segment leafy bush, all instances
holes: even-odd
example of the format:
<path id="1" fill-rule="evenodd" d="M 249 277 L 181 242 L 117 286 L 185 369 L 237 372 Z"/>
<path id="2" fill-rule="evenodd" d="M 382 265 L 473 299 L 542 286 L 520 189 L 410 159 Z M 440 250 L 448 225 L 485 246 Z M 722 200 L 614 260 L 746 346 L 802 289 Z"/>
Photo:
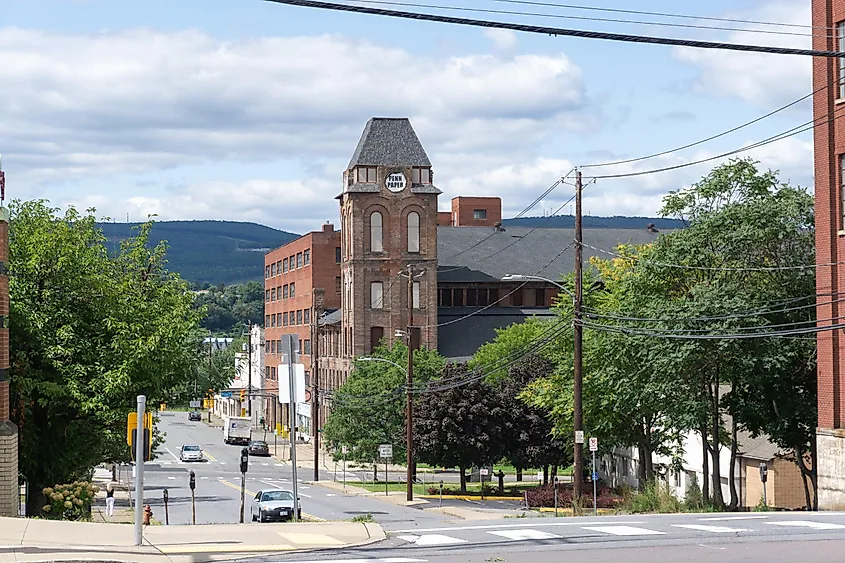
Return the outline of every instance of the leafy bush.
<path id="1" fill-rule="evenodd" d="M 554 507 L 555 503 L 554 490 L 554 486 L 550 484 L 527 490 L 528 505 L 533 508 L 546 507 Z M 614 509 L 622 506 L 624 501 L 623 497 L 606 486 L 602 486 L 597 489 L 596 508 Z M 568 484 L 558 486 L 558 496 L 557 500 L 559 508 L 573 507 L 573 487 Z M 582 500 L 582 506 L 591 506 L 592 502 L 592 491 L 586 492 Z"/>
<path id="2" fill-rule="evenodd" d="M 361 514 L 354 516 L 351 520 L 352 522 L 361 523 L 371 523 L 375 521 L 371 513 L 367 513 L 365 514 Z"/>
<path id="3" fill-rule="evenodd" d="M 703 494 L 699 485 L 696 474 L 692 473 L 690 483 L 685 493 L 684 504 L 688 510 L 701 510 L 704 506 Z"/>
<path id="4" fill-rule="evenodd" d="M 638 492 L 634 492 L 627 496 L 626 500 L 626 504 L 629 510 L 633 513 L 673 513 L 682 512 L 684 508 L 683 503 L 670 492 L 668 484 L 655 481 L 646 484 L 644 488 Z"/>
<path id="5" fill-rule="evenodd" d="M 76 481 L 69 484 L 64 484 L 43 488 L 43 493 L 47 502 L 42 508 L 45 518 L 63 520 L 84 520 L 90 517 L 91 509 L 95 496 L 99 489 L 96 485 L 86 481 Z"/>

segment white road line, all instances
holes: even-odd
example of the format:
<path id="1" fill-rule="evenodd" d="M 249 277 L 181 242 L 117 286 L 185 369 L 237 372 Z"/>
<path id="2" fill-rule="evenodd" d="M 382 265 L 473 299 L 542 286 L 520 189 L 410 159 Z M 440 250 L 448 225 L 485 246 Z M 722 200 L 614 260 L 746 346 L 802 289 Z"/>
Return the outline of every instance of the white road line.
<path id="1" fill-rule="evenodd" d="M 337 495 L 333 493 L 327 493 L 326 496 L 329 497 L 336 497 Z"/>
<path id="2" fill-rule="evenodd" d="M 803 527 L 821 530 L 845 529 L 845 525 L 837 524 L 826 522 L 816 522 L 810 521 L 792 520 L 794 521 L 768 522 L 766 524 L 772 525 L 798 527 Z"/>
<path id="3" fill-rule="evenodd" d="M 514 530 L 489 531 L 486 533 L 503 537 L 516 541 L 531 540 L 544 540 L 560 538 L 561 536 L 538 530 L 530 529 L 518 529 Z"/>
<path id="4" fill-rule="evenodd" d="M 767 519 L 769 516 L 761 515 L 757 515 L 753 516 L 738 516 L 718 517 L 714 517 L 702 518 L 699 520 L 706 521 L 721 521 L 742 520 Z"/>
<path id="5" fill-rule="evenodd" d="M 207 476 L 203 476 L 202 478 L 201 476 L 201 480 L 208 480 L 208 477 Z"/>
<path id="6" fill-rule="evenodd" d="M 613 535 L 624 536 L 653 535 L 665 535 L 665 532 L 658 531 L 642 528 L 620 525 L 606 525 L 602 526 L 582 526 L 582 529 L 604 533 Z"/>
<path id="7" fill-rule="evenodd" d="M 224 462 L 220 461 L 219 464 L 222 465 L 226 465 L 226 462 Z"/>
<path id="8" fill-rule="evenodd" d="M 482 525 L 446 527 L 397 530 L 390 531 L 398 535 L 404 533 L 409 534 L 428 532 L 478 530 L 508 529 L 511 528 L 529 528 L 559 526 L 582 526 L 586 523 L 575 521 L 567 522 L 540 522 L 516 524 L 504 524 Z M 644 521 L 619 521 L 614 524 L 644 524 Z M 588 525 L 593 524 L 598 525 L 607 523 L 605 522 L 587 522 Z"/>
<path id="9" fill-rule="evenodd" d="M 168 447 L 165 447 L 165 450 L 173 457 L 176 462 L 178 462 L 180 461 L 179 457 L 174 454 Z"/>
<path id="10" fill-rule="evenodd" d="M 267 462 L 261 464 L 264 466 L 269 466 L 269 463 L 265 463 Z"/>
<path id="11" fill-rule="evenodd" d="M 401 558 L 382 558 L 380 559 L 347 559 L 308 561 L 293 561 L 289 563 L 427 563 L 428 560 L 423 559 Z"/>
<path id="12" fill-rule="evenodd" d="M 671 527 L 681 528 L 714 533 L 728 533 L 745 532 L 751 530 L 740 528 L 734 528 L 722 526 L 699 525 L 695 524 L 675 524 Z"/>
<path id="13" fill-rule="evenodd" d="M 399 536 L 399 538 L 419 546 L 428 546 L 451 545 L 465 543 L 468 541 L 450 536 L 435 534 L 419 536 L 415 535 Z"/>
<path id="14" fill-rule="evenodd" d="M 282 467 L 283 465 L 279 463 L 277 463 L 273 465 L 275 465 L 275 467 Z"/>
<path id="15" fill-rule="evenodd" d="M 176 477 L 172 476 L 168 476 L 168 479 L 171 480 L 176 480 Z"/>

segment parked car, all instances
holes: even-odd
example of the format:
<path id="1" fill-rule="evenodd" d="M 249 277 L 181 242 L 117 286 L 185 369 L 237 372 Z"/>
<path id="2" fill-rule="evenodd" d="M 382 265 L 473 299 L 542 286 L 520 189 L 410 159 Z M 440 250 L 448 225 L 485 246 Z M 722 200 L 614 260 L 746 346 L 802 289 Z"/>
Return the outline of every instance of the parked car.
<path id="1" fill-rule="evenodd" d="M 202 417 L 200 412 L 196 411 L 193 411 L 188 414 L 188 420 L 191 421 L 201 421 Z"/>
<path id="2" fill-rule="evenodd" d="M 180 450 L 180 460 L 184 462 L 189 461 L 204 461 L 204 457 L 201 448 L 197 445 L 183 445 Z"/>
<path id="3" fill-rule="evenodd" d="M 249 455 L 254 456 L 270 456 L 269 447 L 265 441 L 255 440 L 249 443 L 248 450 Z"/>
<path id="4" fill-rule="evenodd" d="M 265 522 L 278 521 L 282 522 L 291 520 L 293 516 L 294 500 L 293 492 L 286 490 L 275 489 L 269 490 L 259 491 L 255 496 L 250 509 L 252 521 Z M 301 519 L 301 506 L 298 512 L 298 519 Z"/>

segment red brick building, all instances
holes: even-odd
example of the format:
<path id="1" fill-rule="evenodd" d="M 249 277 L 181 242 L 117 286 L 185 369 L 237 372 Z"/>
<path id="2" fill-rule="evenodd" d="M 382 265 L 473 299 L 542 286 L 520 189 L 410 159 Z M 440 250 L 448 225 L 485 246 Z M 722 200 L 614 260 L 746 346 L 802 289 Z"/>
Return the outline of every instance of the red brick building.
<path id="1" fill-rule="evenodd" d="M 282 363 L 282 334 L 296 334 L 299 341 L 300 360 L 309 375 L 311 370 L 314 315 L 324 307 L 335 309 L 340 307 L 339 265 L 340 259 L 340 232 L 334 230 L 334 224 L 328 223 L 322 226 L 322 230 L 309 233 L 265 255 L 265 317 L 264 321 L 265 391 L 271 394 L 278 394 L 278 365 Z M 279 409 L 269 400 L 265 416 L 266 422 L 274 428 L 278 421 L 287 426 L 288 412 L 284 406 Z"/>
<path id="2" fill-rule="evenodd" d="M 817 124 L 814 130 L 816 247 L 817 271 L 817 291 L 819 295 L 838 295 L 845 290 L 845 269 L 843 265 L 845 253 L 845 122 L 837 118 L 845 104 L 845 58 L 839 59 L 817 57 L 813 59 L 814 118 Z M 818 332 L 818 421 L 816 450 L 818 455 L 818 492 L 819 508 L 825 510 L 845 510 L 845 348 L 845 334 L 840 330 Z M 812 24 L 815 30 L 832 30 L 826 34 L 821 31 L 814 32 L 813 49 L 845 52 L 845 0 L 812 0 Z M 834 319 L 842 317 L 841 306 L 835 298 L 818 300 L 827 303 L 818 305 L 817 319 Z M 823 327 L 831 321 L 818 323 Z"/>

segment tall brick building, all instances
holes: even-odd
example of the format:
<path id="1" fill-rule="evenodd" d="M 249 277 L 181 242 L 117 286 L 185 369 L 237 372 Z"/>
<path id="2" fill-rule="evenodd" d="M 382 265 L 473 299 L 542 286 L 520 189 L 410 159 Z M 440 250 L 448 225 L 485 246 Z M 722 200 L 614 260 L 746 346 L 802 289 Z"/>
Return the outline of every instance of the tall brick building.
<path id="1" fill-rule="evenodd" d="M 303 360 L 310 380 L 312 350 L 318 351 L 319 388 L 329 390 L 337 389 L 348 377 L 354 357 L 369 354 L 381 339 L 394 343 L 409 324 L 409 289 L 413 303 L 413 325 L 420 328 L 420 345 L 437 350 L 451 361 L 465 361 L 479 346 L 496 338 L 496 330 L 535 315 L 549 315 L 558 289 L 543 281 L 518 282 L 501 280 L 507 274 L 525 274 L 557 279 L 574 265 L 573 229 L 502 227 L 502 200 L 497 197 L 455 197 L 450 201 L 451 211 L 438 211 L 439 189 L 435 186 L 432 165 L 409 120 L 376 118 L 368 122 L 343 176 L 342 191 L 338 196 L 341 228 L 337 233 L 327 224 L 321 233 L 310 233 L 268 254 L 265 263 L 267 388 L 277 387 L 278 343 L 283 333 L 296 333 L 302 342 Z M 612 248 L 619 244 L 641 244 L 657 238 L 643 226 L 642 230 L 584 229 L 585 241 L 598 248 Z M 304 313 L 314 288 L 325 288 L 324 309 Z M 325 240 L 326 251 L 316 252 L 314 240 Z M 328 401 L 322 403 L 321 421 L 326 420 Z M 412 266 L 413 285 L 409 287 L 408 266 Z M 296 297 L 290 295 L 290 284 L 295 283 Z M 296 314 L 296 323 L 291 325 L 290 314 Z M 306 264 L 305 251 L 312 250 Z M 318 341 L 316 348 L 307 338 Z M 291 262 L 298 266 L 291 273 Z M 587 248 L 585 259 L 593 253 Z"/>
<path id="2" fill-rule="evenodd" d="M 815 191 L 817 290 L 819 295 L 841 295 L 845 290 L 845 176 L 845 121 L 831 118 L 842 115 L 842 105 L 845 101 L 845 59 L 817 58 L 813 60 L 814 115 Z M 818 332 L 818 422 L 816 447 L 818 458 L 818 492 L 819 508 L 825 510 L 845 510 L 845 348 L 845 336 L 841 330 Z M 812 0 L 812 21 L 815 30 L 835 30 L 828 33 L 816 32 L 813 39 L 813 49 L 845 52 L 845 0 Z M 841 305 L 834 299 L 819 299 L 828 303 L 818 305 L 817 319 L 836 319 L 842 316 Z M 831 322 L 820 322 L 821 327 Z"/>
<path id="3" fill-rule="evenodd" d="M 10 306 L 8 269 L 9 251 L 9 213 L 7 208 L 0 206 L 0 517 L 18 516 L 20 503 L 19 490 L 18 453 L 18 431 L 16 426 L 10 419 L 9 368 L 9 327 L 8 323 Z"/>

